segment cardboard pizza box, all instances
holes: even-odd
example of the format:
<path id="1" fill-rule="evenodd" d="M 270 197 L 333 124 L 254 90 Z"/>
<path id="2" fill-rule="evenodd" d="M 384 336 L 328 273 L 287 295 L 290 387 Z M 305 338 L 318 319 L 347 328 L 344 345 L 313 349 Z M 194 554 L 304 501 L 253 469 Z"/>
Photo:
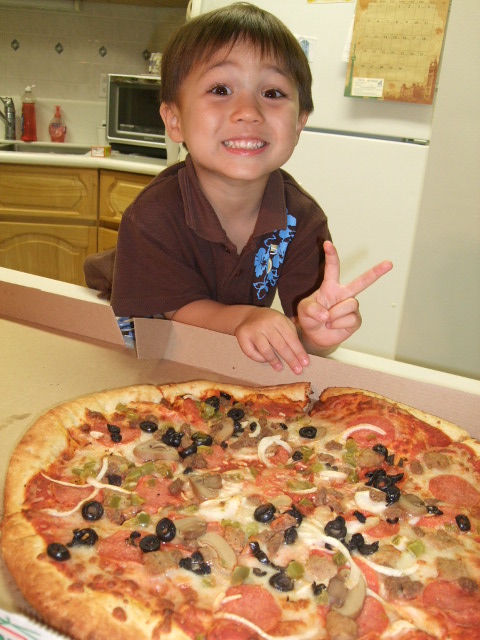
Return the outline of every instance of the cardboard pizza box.
<path id="1" fill-rule="evenodd" d="M 357 387 L 373 391 L 454 422 L 480 438 L 480 381 L 468 379 L 355 352 L 340 348 L 329 358 L 312 357 L 310 366 L 298 377 L 286 369 L 277 374 L 269 366 L 253 362 L 242 353 L 234 337 L 165 320 L 135 319 L 136 349 L 125 343 L 110 305 L 88 289 L 6 269 L 0 268 L 0 379 L 3 383 L 0 407 L 0 519 L 2 514 L 4 480 L 10 456 L 22 435 L 36 419 L 50 408 L 72 399 L 98 391 L 143 383 L 162 383 L 206 378 L 214 381 L 237 382 L 258 385 L 280 384 L 300 380 L 312 383 L 314 398 L 328 386 Z M 0 558 L 0 611 L 33 613 L 23 599 Z"/>

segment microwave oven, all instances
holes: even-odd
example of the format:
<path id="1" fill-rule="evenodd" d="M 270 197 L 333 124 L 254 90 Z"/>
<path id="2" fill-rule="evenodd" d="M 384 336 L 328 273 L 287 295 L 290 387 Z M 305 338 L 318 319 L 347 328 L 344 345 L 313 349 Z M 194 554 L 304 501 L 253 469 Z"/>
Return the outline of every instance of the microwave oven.
<path id="1" fill-rule="evenodd" d="M 166 158 L 165 128 L 159 112 L 161 81 L 159 77 L 150 75 L 134 75 L 108 74 L 107 95 L 107 125 L 106 130 L 107 140 L 112 149 L 125 153 L 131 153 L 155 157 Z"/>

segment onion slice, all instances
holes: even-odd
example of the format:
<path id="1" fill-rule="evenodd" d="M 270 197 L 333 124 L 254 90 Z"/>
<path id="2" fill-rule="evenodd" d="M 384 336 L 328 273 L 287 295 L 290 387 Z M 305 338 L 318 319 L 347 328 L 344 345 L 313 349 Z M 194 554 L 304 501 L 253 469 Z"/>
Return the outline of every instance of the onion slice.
<path id="1" fill-rule="evenodd" d="M 292 452 L 292 447 L 282 440 L 280 436 L 268 436 L 260 440 L 258 447 L 258 457 L 263 464 L 268 467 L 275 467 L 268 459 L 267 455 L 267 451 L 271 446 L 275 445 L 283 447 L 290 455 Z"/>
<path id="2" fill-rule="evenodd" d="M 381 435 L 387 435 L 387 432 L 381 428 L 371 424 L 367 423 L 362 423 L 346 429 L 340 435 L 340 439 L 345 440 L 352 434 L 360 430 L 368 430 L 372 431 Z"/>

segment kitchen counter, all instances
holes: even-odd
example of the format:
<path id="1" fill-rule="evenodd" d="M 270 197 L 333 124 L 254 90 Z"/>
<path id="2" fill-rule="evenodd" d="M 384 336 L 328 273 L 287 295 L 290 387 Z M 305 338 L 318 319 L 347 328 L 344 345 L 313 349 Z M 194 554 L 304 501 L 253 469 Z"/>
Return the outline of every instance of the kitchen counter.
<path id="1" fill-rule="evenodd" d="M 16 141 L 16 145 L 21 145 L 22 151 L 1 151 L 1 145 L 10 143 L 13 141 L 0 140 L 0 164 L 23 164 L 43 166 L 76 167 L 80 168 L 103 169 L 128 172 L 155 176 L 166 167 L 166 159 L 152 158 L 146 156 L 133 154 L 124 154 L 117 151 L 112 151 L 109 157 L 92 157 L 89 147 L 85 145 L 85 153 L 81 154 L 76 151 L 80 145 L 61 144 L 66 153 L 58 153 L 59 145 L 54 143 L 23 143 Z M 52 147 L 52 152 L 43 152 L 44 147 Z M 36 145 L 42 148 L 42 151 L 36 150 Z M 31 147 L 31 151 L 24 149 Z"/>

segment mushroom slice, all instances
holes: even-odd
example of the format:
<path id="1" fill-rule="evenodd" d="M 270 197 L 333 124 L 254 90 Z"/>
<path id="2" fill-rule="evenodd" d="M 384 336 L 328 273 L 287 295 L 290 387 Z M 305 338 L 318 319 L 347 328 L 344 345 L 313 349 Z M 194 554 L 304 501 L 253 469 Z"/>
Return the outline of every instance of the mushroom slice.
<path id="1" fill-rule="evenodd" d="M 332 606 L 338 613 L 350 618 L 356 618 L 362 609 L 366 595 L 366 585 L 362 576 L 352 589 L 348 590 L 343 604 L 340 607 Z"/>
<path id="2" fill-rule="evenodd" d="M 199 545 L 208 547 L 214 551 L 218 560 L 218 564 L 220 569 L 228 572 L 232 572 L 237 563 L 237 557 L 234 551 L 223 537 L 217 533 L 213 532 L 208 532 L 197 540 Z"/>
<path id="3" fill-rule="evenodd" d="M 145 462 L 147 461 L 162 460 L 179 460 L 180 456 L 175 448 L 167 445 L 160 440 L 152 438 L 136 446 L 133 451 L 134 455 L 141 460 Z"/>
<path id="4" fill-rule="evenodd" d="M 189 477 L 189 481 L 196 497 L 202 501 L 218 497 L 222 484 L 222 478 L 220 474 L 207 474 L 209 473 L 201 475 L 193 475 Z"/>
<path id="5" fill-rule="evenodd" d="M 418 496 L 414 494 L 402 494 L 399 499 L 397 505 L 411 516 L 424 516 L 427 512 L 427 508 L 425 504 L 422 499 Z"/>

